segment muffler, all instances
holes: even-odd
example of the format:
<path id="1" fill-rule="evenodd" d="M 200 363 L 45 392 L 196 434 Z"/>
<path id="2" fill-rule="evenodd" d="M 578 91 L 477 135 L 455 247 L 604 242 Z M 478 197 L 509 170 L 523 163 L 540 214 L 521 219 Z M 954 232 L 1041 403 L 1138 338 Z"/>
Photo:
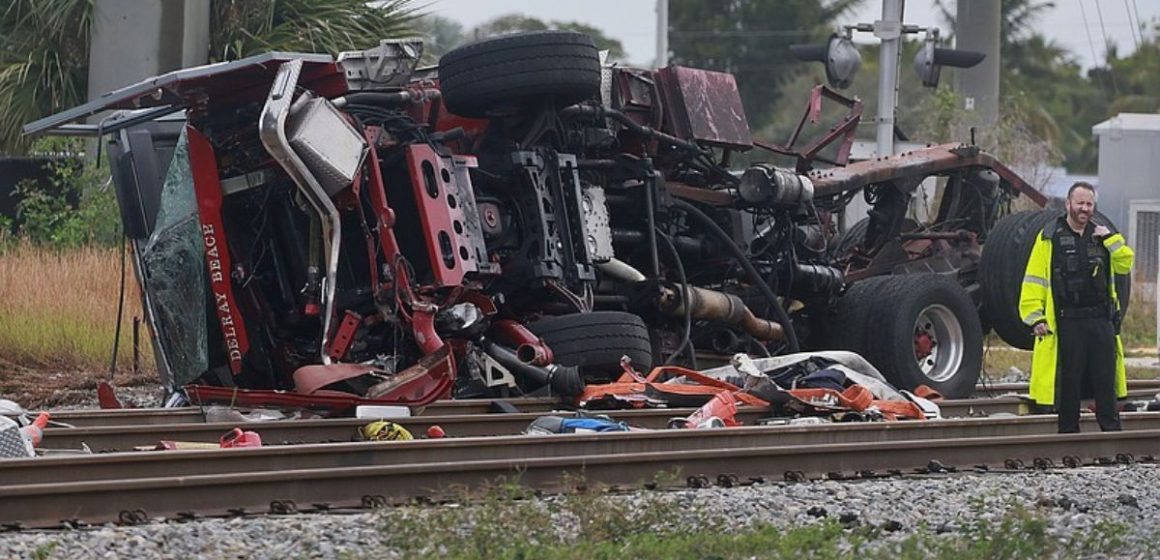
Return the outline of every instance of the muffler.
<path id="1" fill-rule="evenodd" d="M 738 296 L 704 288 L 688 286 L 688 302 L 685 301 L 686 288 L 679 284 L 660 286 L 659 308 L 662 312 L 675 317 L 684 317 L 686 306 L 690 307 L 692 319 L 719 322 L 740 328 L 755 338 L 762 341 L 781 341 L 784 337 L 784 330 L 781 324 L 757 317 Z"/>

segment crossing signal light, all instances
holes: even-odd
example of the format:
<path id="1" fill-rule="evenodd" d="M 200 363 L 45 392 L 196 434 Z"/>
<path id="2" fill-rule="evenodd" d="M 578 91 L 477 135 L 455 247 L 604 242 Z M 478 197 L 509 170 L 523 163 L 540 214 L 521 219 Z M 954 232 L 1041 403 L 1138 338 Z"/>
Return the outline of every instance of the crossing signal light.
<path id="1" fill-rule="evenodd" d="M 860 53 L 850 38 L 834 33 L 825 44 L 797 44 L 789 46 L 791 53 L 798 59 L 803 61 L 822 62 L 825 68 L 828 82 L 833 88 L 846 89 L 852 85 L 854 77 L 860 68 L 862 61 Z"/>
<path id="2" fill-rule="evenodd" d="M 938 87 L 942 67 L 947 66 L 959 68 L 969 68 L 977 65 L 985 58 L 985 54 L 980 52 L 936 47 L 937 37 L 927 39 L 916 55 L 914 62 L 915 69 L 925 87 Z"/>

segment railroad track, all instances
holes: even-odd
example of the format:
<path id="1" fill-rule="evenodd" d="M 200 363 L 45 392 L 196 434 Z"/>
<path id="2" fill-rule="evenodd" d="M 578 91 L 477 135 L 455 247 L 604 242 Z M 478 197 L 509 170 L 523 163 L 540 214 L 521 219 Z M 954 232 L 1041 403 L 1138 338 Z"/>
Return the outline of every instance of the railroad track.
<path id="1" fill-rule="evenodd" d="M 340 507 L 379 506 L 415 498 L 437 498 L 456 493 L 455 488 L 479 488 L 504 477 L 536 489 L 561 490 L 578 480 L 620 486 L 644 484 L 657 479 L 657 473 L 679 472 L 679 479 L 697 487 L 715 482 L 727 486 L 759 479 L 871 476 L 926 467 L 1044 467 L 1150 459 L 1160 452 L 1160 413 L 1133 413 L 1124 415 L 1126 432 L 1054 435 L 1054 417 L 1003 418 L 813 426 L 757 427 L 702 431 L 673 431 L 324 444 L 225 450 L 187 451 L 43 458 L 0 462 L 0 525 L 44 528 L 69 523 L 136 522 L 162 517 L 329 510 Z M 1091 418 L 1085 418 L 1085 430 L 1095 429 Z"/>
<path id="2" fill-rule="evenodd" d="M 440 455 L 453 455 L 456 460 L 502 459 L 506 457 L 539 458 L 584 454 L 609 454 L 623 451 L 656 452 L 695 448 L 703 449 L 965 438 L 1045 434 L 1055 433 L 1055 417 L 945 419 L 932 426 L 919 422 L 838 424 L 832 425 L 740 427 L 709 432 L 694 430 L 529 436 L 524 435 L 418 440 L 407 442 L 359 442 L 265 447 L 224 454 L 218 449 L 133 452 L 47 457 L 0 462 L 3 484 L 59 483 L 118 479 L 135 470 L 155 476 L 178 476 L 283 470 L 288 464 L 296 468 L 338 468 L 354 466 L 431 462 Z M 1154 413 L 1124 414 L 1125 430 L 1160 430 L 1160 414 Z M 1099 430 L 1092 416 L 1083 417 L 1083 427 L 1088 431 Z"/>
<path id="3" fill-rule="evenodd" d="M 976 395 L 986 395 L 998 393 L 1027 393 L 1028 389 L 1028 383 L 988 383 L 976 385 Z M 1150 396 L 1154 396 L 1160 389 L 1160 379 L 1144 379 L 1142 380 L 1128 380 L 1128 388 L 1130 392 L 1136 392 L 1142 395 L 1146 393 Z"/>
<path id="4" fill-rule="evenodd" d="M 155 446 L 161 440 L 198 442 L 216 442 L 221 435 L 237 426 L 259 433 L 266 444 L 289 444 L 343 442 L 351 441 L 360 427 L 369 420 L 353 418 L 316 419 L 246 422 L 204 422 L 204 416 L 186 411 L 175 424 L 135 424 L 131 423 L 83 425 L 78 421 L 75 428 L 50 428 L 46 430 L 42 448 L 59 450 L 80 449 L 86 446 L 93 451 L 127 451 L 144 446 Z M 471 437 L 513 435 L 522 433 L 532 421 L 551 411 L 546 406 L 541 412 L 441 415 L 424 415 L 393 419 L 417 436 L 425 434 L 430 427 L 437 425 L 450 437 Z M 977 399 L 944 403 L 944 415 L 951 417 L 983 416 L 1003 413 L 1019 415 L 1027 412 L 1027 403 L 1017 398 Z M 609 411 L 604 412 L 614 419 L 638 427 L 650 429 L 665 429 L 672 418 L 686 417 L 694 412 L 696 408 L 674 408 Z M 769 416 L 765 409 L 741 407 L 736 418 L 744 425 L 752 425 Z M 118 420 L 124 417 L 102 415 L 101 422 Z M 569 411 L 553 412 L 563 417 L 577 414 Z"/>
<path id="5" fill-rule="evenodd" d="M 207 420 L 203 409 L 196 407 L 179 408 L 158 408 L 103 410 L 72 410 L 54 411 L 53 420 L 80 427 L 190 423 L 203 423 Z M 979 398 L 944 401 L 941 405 L 945 416 L 976 416 L 1000 413 L 1022 414 L 1027 412 L 1027 407 L 1021 407 L 1018 400 L 1007 396 L 999 398 L 993 396 L 1027 392 L 1027 384 L 1005 383 L 977 387 Z M 502 401 L 511 404 L 524 413 L 542 413 L 569 407 L 555 398 L 545 397 L 530 398 L 443 400 L 430 404 L 420 414 L 424 416 L 449 416 L 490 414 L 498 412 L 495 403 Z M 1160 388 L 1160 380 L 1129 380 L 1129 399 L 1149 399 L 1155 397 Z"/>
<path id="6" fill-rule="evenodd" d="M 196 441 L 211 442 L 235 426 L 242 426 L 260 433 L 267 443 L 309 443 L 349 441 L 365 420 L 347 419 L 207 423 L 204 411 L 200 408 L 63 411 L 54 415 L 54 420 L 70 424 L 75 428 L 49 428 L 43 446 L 47 449 L 80 449 L 84 443 L 94 451 L 127 450 L 140 446 L 154 445 L 160 440 Z M 486 413 L 493 408 L 490 400 L 440 401 L 428 407 L 422 415 L 396 420 L 416 434 L 423 434 L 431 425 L 440 425 L 449 436 L 458 437 L 519 434 L 536 418 L 562 406 L 554 399 L 533 398 L 506 400 L 524 413 Z M 949 417 L 977 417 L 1004 414 L 1024 415 L 1031 410 L 1026 400 L 1010 397 L 942 401 L 942 415 Z M 687 416 L 693 412 L 693 408 L 675 408 L 616 411 L 607 412 L 614 418 L 636 426 L 654 429 L 665 428 L 671 418 Z M 741 408 L 738 420 L 750 426 L 767 415 L 762 410 Z M 1147 389 L 1133 389 L 1129 398 L 1151 398 L 1153 392 Z"/>

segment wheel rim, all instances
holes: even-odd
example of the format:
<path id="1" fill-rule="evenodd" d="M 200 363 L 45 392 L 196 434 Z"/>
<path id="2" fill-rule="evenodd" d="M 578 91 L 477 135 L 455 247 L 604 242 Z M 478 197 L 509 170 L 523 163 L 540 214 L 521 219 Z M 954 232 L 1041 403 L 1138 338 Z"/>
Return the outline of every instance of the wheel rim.
<path id="1" fill-rule="evenodd" d="M 963 361 L 965 349 L 963 329 L 956 315 L 946 306 L 936 304 L 925 307 L 915 321 L 913 344 L 916 363 L 925 376 L 935 382 L 947 381 L 958 373 Z"/>

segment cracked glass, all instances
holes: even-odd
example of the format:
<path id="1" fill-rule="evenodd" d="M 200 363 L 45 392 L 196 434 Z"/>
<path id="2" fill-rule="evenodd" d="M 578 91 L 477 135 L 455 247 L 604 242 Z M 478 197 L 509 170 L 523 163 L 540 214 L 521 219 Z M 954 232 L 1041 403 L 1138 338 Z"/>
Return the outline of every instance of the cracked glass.
<path id="1" fill-rule="evenodd" d="M 162 188 L 156 226 L 141 254 L 144 289 L 154 312 L 159 340 L 168 366 L 168 376 L 164 371 L 162 382 L 173 389 L 192 382 L 208 369 L 208 333 L 206 311 L 205 258 L 192 173 L 190 167 L 186 134 L 183 130 L 179 139 Z"/>

